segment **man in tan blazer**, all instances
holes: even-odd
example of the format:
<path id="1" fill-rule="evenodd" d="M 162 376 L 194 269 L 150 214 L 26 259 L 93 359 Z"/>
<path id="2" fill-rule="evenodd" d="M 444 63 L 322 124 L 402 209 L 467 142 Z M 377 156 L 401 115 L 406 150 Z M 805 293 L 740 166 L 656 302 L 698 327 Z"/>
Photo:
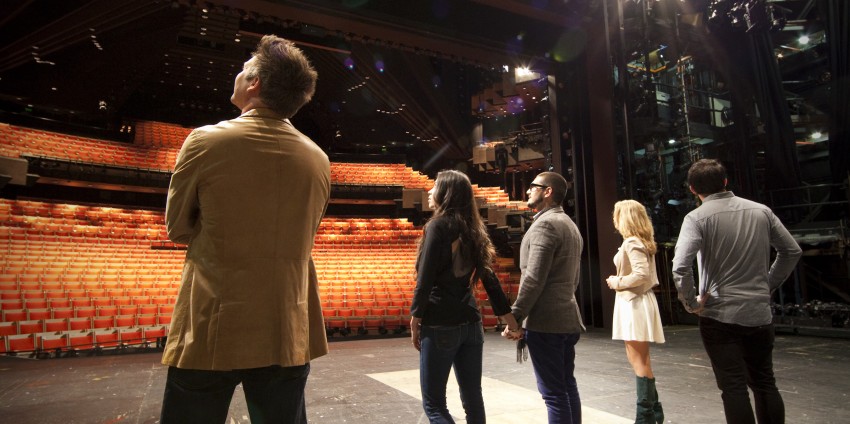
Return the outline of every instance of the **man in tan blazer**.
<path id="1" fill-rule="evenodd" d="M 231 102 L 243 112 L 238 118 L 194 130 L 183 143 L 170 184 L 166 210 L 166 225 L 170 240 L 188 245 L 182 281 L 162 362 L 169 367 L 161 415 L 161 423 L 224 423 L 235 386 L 242 382 L 252 422 L 306 423 L 304 390 L 312 359 L 328 353 L 318 292 L 317 278 L 311 255 L 313 240 L 328 202 L 330 190 L 330 165 L 326 154 L 306 136 L 295 129 L 289 120 L 314 94 L 317 74 L 301 51 L 288 40 L 266 35 L 235 80 Z"/>

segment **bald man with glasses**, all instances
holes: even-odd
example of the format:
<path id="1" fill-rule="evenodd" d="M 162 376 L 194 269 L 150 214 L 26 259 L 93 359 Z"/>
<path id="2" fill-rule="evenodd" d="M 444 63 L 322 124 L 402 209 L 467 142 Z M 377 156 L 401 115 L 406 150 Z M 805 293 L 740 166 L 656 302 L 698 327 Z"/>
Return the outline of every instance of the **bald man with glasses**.
<path id="1" fill-rule="evenodd" d="M 574 293 L 579 285 L 580 263 L 583 241 L 577 227 L 561 206 L 567 191 L 567 181 L 560 175 L 553 172 L 543 172 L 534 179 L 527 191 L 529 207 L 537 211 L 532 224 L 523 238 L 520 249 L 520 267 L 522 274 L 518 296 L 512 307 L 512 312 L 522 327 L 519 331 L 504 330 L 503 336 L 515 340 L 524 339 L 528 349 L 540 392 L 547 407 L 549 423 L 581 423 L 581 404 L 574 373 L 575 346 L 584 327 Z"/>

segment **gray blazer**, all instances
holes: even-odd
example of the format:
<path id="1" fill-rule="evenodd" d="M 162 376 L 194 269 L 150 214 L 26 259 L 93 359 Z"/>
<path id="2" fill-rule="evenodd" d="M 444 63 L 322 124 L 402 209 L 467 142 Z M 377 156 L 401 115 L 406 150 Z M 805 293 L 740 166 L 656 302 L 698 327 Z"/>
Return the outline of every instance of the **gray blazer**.
<path id="1" fill-rule="evenodd" d="M 524 328 L 534 331 L 548 333 L 577 333 L 584 329 L 579 309 L 575 297 L 580 278 L 580 263 L 583 241 L 576 225 L 564 211 L 562 207 L 558 206 L 540 212 L 523 238 L 520 249 L 520 268 L 522 273 L 519 294 L 512 308 L 513 313 L 521 319 L 525 318 Z"/>

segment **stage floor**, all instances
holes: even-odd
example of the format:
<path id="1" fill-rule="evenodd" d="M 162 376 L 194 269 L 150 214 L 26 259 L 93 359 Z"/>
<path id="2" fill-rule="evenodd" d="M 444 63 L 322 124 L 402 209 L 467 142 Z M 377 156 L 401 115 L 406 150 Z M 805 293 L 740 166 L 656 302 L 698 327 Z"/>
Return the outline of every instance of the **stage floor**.
<path id="1" fill-rule="evenodd" d="M 40 360 L 0 356 L 0 420 L 4 423 L 157 423 L 167 368 L 159 364 L 160 353 L 134 354 Z M 307 386 L 307 410 L 310 423 L 344 423 L 393 424 L 428 423 L 422 412 L 418 382 L 418 355 L 407 338 L 344 340 L 336 335 L 329 355 L 314 361 Z M 774 356 L 777 382 L 785 402 L 787 423 L 847 423 L 850 415 L 850 340 L 800 336 L 778 335 Z M 667 344 L 652 346 L 652 360 L 660 396 L 668 422 L 694 424 L 724 423 L 721 399 L 696 327 L 665 327 Z M 576 371 L 586 424 L 634 423 L 634 378 L 626 359 L 622 342 L 610 340 L 608 333 L 600 329 L 583 334 L 577 348 Z M 537 391 L 531 363 L 517 364 L 515 345 L 490 331 L 485 336 L 483 388 L 489 423 L 546 423 L 546 410 Z M 238 387 L 230 408 L 228 423 L 250 423 L 242 390 Z M 464 423 L 456 387 L 450 378 L 449 409 Z"/>

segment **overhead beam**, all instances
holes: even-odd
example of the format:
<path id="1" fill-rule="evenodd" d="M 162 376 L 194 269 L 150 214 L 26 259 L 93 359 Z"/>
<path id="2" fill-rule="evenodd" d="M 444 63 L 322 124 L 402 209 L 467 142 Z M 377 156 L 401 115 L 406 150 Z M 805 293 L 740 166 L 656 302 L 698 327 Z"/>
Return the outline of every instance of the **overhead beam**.
<path id="1" fill-rule="evenodd" d="M 427 30 L 363 16 L 336 8 L 326 7 L 313 2 L 301 1 L 290 1 L 286 5 L 266 0 L 214 0 L 213 4 L 257 13 L 282 19 L 295 19 L 299 22 L 324 28 L 330 31 L 356 35 L 389 42 L 400 45 L 434 51 L 487 65 L 502 65 L 505 61 L 507 53 L 501 45 L 490 45 L 435 33 Z M 519 59 L 529 61 L 531 56 L 519 55 Z"/>

